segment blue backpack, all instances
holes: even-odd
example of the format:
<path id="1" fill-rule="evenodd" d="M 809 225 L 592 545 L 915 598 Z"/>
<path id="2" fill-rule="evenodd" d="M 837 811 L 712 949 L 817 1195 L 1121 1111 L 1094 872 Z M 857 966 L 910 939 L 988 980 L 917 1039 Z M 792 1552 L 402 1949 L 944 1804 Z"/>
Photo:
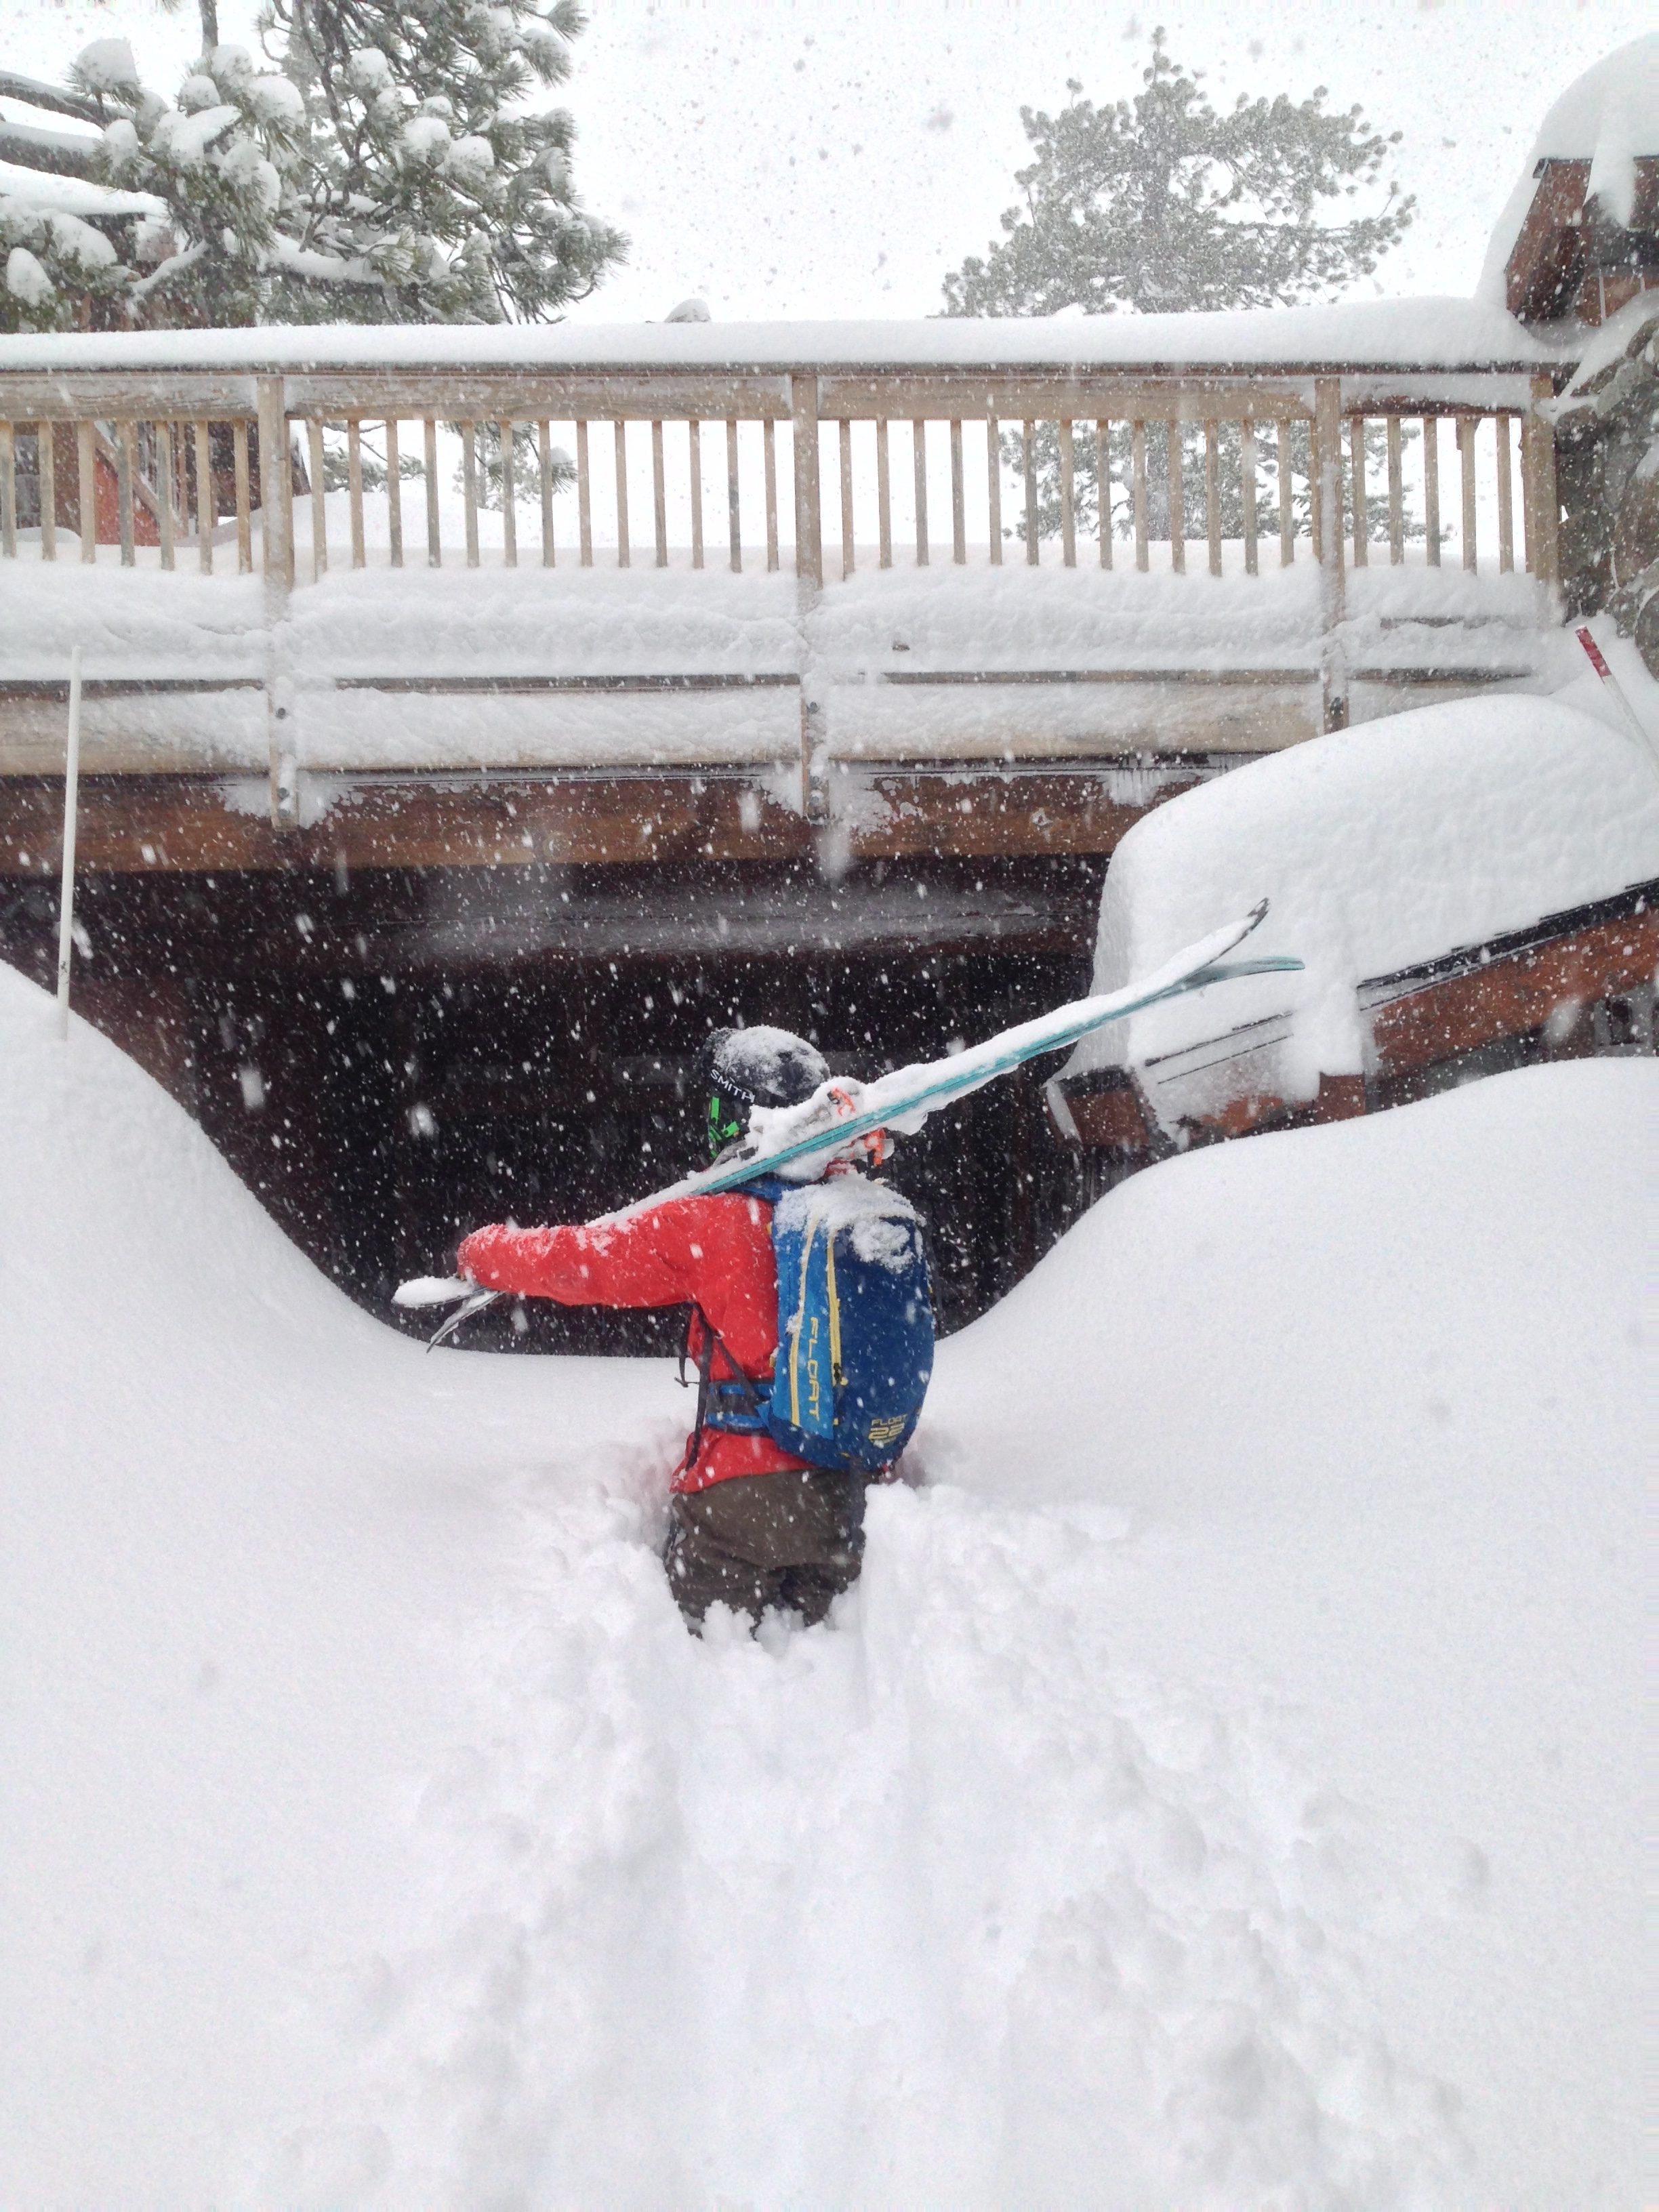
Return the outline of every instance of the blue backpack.
<path id="1" fill-rule="evenodd" d="M 768 1177 L 744 1186 L 742 1193 L 769 1202 L 778 1285 L 778 1344 L 770 1382 L 713 1378 L 710 1370 L 717 1336 L 705 1318 L 694 1457 L 704 1427 L 740 1433 L 768 1433 L 785 1449 L 817 1468 L 873 1476 L 891 1466 L 915 1432 L 931 1375 L 934 1346 L 933 1313 L 921 1222 L 908 1201 L 886 1186 L 851 1173 L 802 1187 Z"/>

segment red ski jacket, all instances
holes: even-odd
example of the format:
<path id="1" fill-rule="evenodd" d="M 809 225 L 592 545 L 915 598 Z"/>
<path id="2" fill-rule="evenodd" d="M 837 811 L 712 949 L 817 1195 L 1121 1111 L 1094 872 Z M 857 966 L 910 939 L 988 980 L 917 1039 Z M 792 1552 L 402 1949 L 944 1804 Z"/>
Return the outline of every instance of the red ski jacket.
<path id="1" fill-rule="evenodd" d="M 742 1192 L 672 1200 L 612 1224 L 520 1230 L 498 1224 L 480 1229 L 464 1239 L 458 1251 L 458 1269 L 484 1287 L 569 1304 L 656 1308 L 691 1303 L 702 1309 L 732 1359 L 715 1348 L 713 1371 L 717 1380 L 739 1371 L 753 1381 L 769 1380 L 777 1342 L 777 1290 L 769 1205 Z M 799 1469 L 805 1464 L 764 1435 L 743 1435 L 706 1430 L 693 1460 L 690 1443 L 671 1486 L 678 1493 L 694 1492 L 730 1478 Z M 693 1351 L 701 1350 L 695 1316 Z"/>

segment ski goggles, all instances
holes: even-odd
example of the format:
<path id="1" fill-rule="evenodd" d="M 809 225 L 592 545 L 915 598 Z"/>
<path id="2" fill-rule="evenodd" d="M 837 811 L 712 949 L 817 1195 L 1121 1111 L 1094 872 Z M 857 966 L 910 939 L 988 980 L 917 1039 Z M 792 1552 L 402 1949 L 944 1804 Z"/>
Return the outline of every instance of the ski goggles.
<path id="1" fill-rule="evenodd" d="M 709 1095 L 707 1110 L 707 1135 L 709 1157 L 714 1159 L 732 1142 L 740 1138 L 747 1128 L 748 1103 L 732 1099 L 715 1091 Z"/>

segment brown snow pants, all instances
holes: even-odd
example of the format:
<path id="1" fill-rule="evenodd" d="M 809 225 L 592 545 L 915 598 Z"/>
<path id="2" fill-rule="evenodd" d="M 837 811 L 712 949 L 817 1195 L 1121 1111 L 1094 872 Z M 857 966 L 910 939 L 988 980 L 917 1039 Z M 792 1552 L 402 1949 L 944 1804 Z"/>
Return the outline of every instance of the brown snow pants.
<path id="1" fill-rule="evenodd" d="M 690 1625 L 698 1626 L 709 1605 L 720 1601 L 757 1621 L 769 1607 L 793 1608 L 811 1625 L 823 1619 L 834 1597 L 857 1580 L 862 1559 L 865 1478 L 810 1470 L 732 1478 L 696 1493 L 674 1496 L 665 1562 L 672 1589 Z"/>

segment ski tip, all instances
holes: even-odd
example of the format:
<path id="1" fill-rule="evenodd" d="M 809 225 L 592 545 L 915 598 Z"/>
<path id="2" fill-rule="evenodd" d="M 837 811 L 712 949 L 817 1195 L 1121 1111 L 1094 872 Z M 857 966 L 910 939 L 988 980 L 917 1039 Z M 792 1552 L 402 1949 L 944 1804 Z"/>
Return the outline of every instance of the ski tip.
<path id="1" fill-rule="evenodd" d="M 1258 927 L 1269 910 L 1269 899 L 1265 896 L 1249 910 L 1248 917 L 1249 930 L 1252 931 Z"/>

